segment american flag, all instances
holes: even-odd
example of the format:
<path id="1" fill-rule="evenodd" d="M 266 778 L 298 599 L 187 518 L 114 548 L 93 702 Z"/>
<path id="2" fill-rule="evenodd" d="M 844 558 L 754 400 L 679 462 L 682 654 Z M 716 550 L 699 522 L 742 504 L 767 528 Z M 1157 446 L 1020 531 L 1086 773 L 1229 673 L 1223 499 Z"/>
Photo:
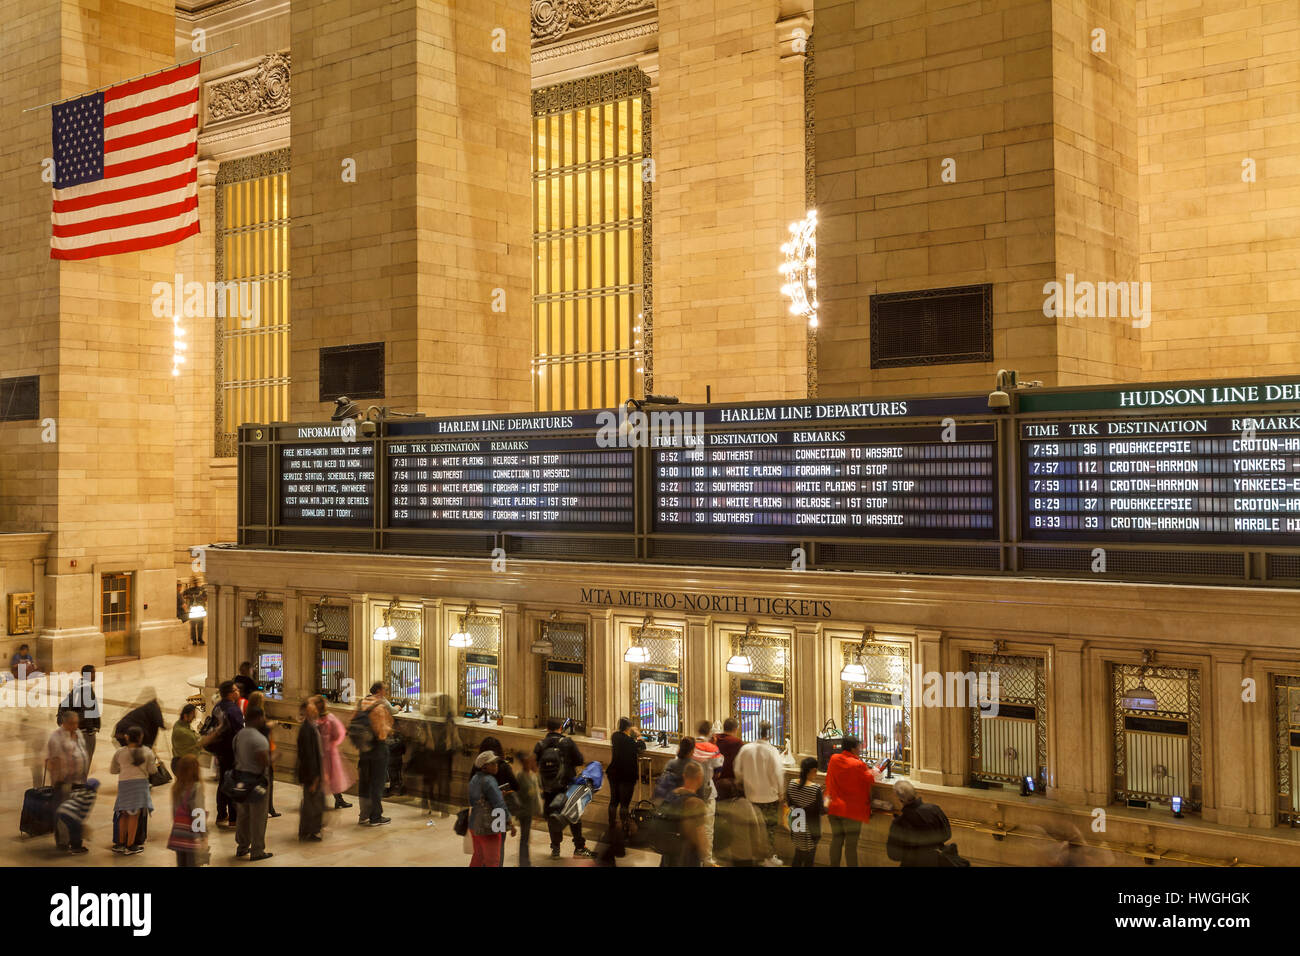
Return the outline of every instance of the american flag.
<path id="1" fill-rule="evenodd" d="M 86 259 L 171 245 L 199 232 L 197 189 L 197 113 L 200 61 L 195 61 L 54 106 L 52 114 L 55 175 L 53 194 L 51 259 Z"/>

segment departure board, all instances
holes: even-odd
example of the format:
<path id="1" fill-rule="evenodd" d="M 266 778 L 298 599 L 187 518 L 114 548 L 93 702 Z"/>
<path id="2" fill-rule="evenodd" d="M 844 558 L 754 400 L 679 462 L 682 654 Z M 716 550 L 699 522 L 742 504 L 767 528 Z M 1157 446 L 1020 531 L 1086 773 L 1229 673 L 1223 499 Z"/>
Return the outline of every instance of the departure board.
<path id="1" fill-rule="evenodd" d="M 698 441 L 653 449 L 653 528 L 660 533 L 760 534 L 787 537 L 847 536 L 852 537 L 997 538 L 995 429 L 991 424 L 954 425 L 947 442 L 940 426 L 837 427 L 823 423 L 809 428 L 731 431 L 706 430 Z"/>
<path id="2" fill-rule="evenodd" d="M 280 446 L 279 458 L 280 466 L 280 524 L 371 527 L 374 517 L 374 494 L 375 490 L 374 447 L 372 443 L 358 441 L 327 444 L 293 444 Z"/>
<path id="3" fill-rule="evenodd" d="M 1300 416 L 1259 414 L 1255 416 L 1215 417 L 1194 414 L 1171 418 L 1115 417 L 1103 419 L 1022 422 L 1020 439 L 1023 494 L 1023 537 L 1033 539 L 1097 539 L 1161 543 L 1241 544 L 1245 543 L 1300 544 Z"/>
<path id="4" fill-rule="evenodd" d="M 543 438 L 511 436 L 507 438 L 404 439 L 387 444 L 389 483 L 389 524 L 394 527 L 508 529 L 631 532 L 633 528 L 633 451 L 629 448 L 599 448 L 594 435 L 582 437 Z"/>

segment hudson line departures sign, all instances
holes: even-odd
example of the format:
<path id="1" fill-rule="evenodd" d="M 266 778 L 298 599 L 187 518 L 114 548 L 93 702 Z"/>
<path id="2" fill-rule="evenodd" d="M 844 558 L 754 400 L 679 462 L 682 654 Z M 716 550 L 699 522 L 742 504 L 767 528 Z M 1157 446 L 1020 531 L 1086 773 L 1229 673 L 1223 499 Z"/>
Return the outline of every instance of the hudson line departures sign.
<path id="1" fill-rule="evenodd" d="M 1158 543 L 1241 544 L 1300 544 L 1300 414 L 1280 412 L 1267 406 L 1300 402 L 1300 382 L 1262 382 L 1212 385 L 1178 385 L 1028 394 L 1021 397 L 1021 412 L 1065 410 L 1089 414 L 1075 418 L 1022 420 L 1019 425 L 1023 483 L 1022 530 L 1025 538 L 1039 540 L 1111 540 Z M 1254 406 L 1261 408 L 1229 415 L 1217 412 L 1223 406 Z"/>

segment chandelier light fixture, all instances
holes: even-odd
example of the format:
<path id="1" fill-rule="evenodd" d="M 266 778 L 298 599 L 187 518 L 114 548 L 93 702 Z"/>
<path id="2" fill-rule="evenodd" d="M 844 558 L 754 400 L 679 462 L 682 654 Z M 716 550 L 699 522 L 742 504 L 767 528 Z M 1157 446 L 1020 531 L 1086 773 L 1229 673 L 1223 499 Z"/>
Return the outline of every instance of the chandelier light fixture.
<path id="1" fill-rule="evenodd" d="M 180 366 L 186 362 L 184 353 L 188 350 L 185 340 L 185 331 L 181 325 L 181 315 L 177 312 L 173 317 L 174 348 L 172 376 L 180 376 Z"/>
<path id="2" fill-rule="evenodd" d="M 467 627 L 467 620 L 478 612 L 475 603 L 471 602 L 464 614 L 459 615 L 459 629 L 449 637 L 449 646 L 457 648 L 466 648 L 472 646 L 473 638 Z"/>
<path id="3" fill-rule="evenodd" d="M 780 247 L 785 259 L 778 269 L 786 282 L 781 288 L 781 293 L 790 299 L 790 313 L 806 318 L 810 328 L 818 328 L 818 307 L 816 272 L 816 240 L 817 210 L 809 210 L 803 220 L 789 224 L 790 239 Z"/>
<path id="4" fill-rule="evenodd" d="M 390 642 L 396 639 L 396 632 L 391 622 L 391 615 L 398 605 L 398 601 L 395 596 L 382 613 L 382 623 L 376 627 L 372 634 L 373 640 L 381 642 Z"/>

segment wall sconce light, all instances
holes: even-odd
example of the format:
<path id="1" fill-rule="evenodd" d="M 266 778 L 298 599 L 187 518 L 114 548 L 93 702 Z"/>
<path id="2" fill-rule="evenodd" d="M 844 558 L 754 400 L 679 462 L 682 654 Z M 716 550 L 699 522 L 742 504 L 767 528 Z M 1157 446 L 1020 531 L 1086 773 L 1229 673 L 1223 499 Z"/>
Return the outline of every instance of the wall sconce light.
<path id="1" fill-rule="evenodd" d="M 554 652 L 554 645 L 547 635 L 544 625 L 539 638 L 532 643 L 531 648 L 531 653 L 541 656 L 548 656 Z M 549 619 L 551 623 L 558 622 L 559 614 L 558 610 L 553 610 Z"/>
<path id="2" fill-rule="evenodd" d="M 641 642 L 641 633 L 653 625 L 653 615 L 647 613 L 639 629 L 634 629 L 632 633 L 632 643 L 624 653 L 624 661 L 628 663 L 640 664 L 649 662 L 649 650 Z"/>
<path id="3" fill-rule="evenodd" d="M 729 658 L 726 664 L 726 669 L 729 673 L 748 674 L 752 672 L 753 668 L 752 659 L 745 653 L 746 643 L 757 630 L 757 625 L 751 621 L 747 626 L 744 634 L 741 638 L 738 651 Z"/>
<path id="4" fill-rule="evenodd" d="M 868 642 L 874 641 L 874 633 L 871 627 L 864 629 L 863 635 L 855 651 L 854 661 L 845 665 L 840 673 L 840 680 L 845 683 L 862 684 L 867 683 L 868 677 L 865 667 L 862 662 L 862 655 Z"/>
<path id="5" fill-rule="evenodd" d="M 326 632 L 326 626 L 323 620 L 322 609 L 327 600 L 323 597 L 316 604 L 310 621 L 303 625 L 302 630 L 304 634 L 311 636 L 319 637 Z"/>
<path id="6" fill-rule="evenodd" d="M 398 605 L 398 598 L 393 598 L 383 612 L 382 617 L 382 623 L 376 627 L 372 634 L 373 641 L 390 642 L 396 639 L 396 632 L 391 622 L 391 615 Z"/>
<path id="7" fill-rule="evenodd" d="M 459 616 L 459 629 L 449 637 L 449 646 L 457 648 L 464 648 L 472 646 L 473 638 L 467 628 L 467 619 L 477 613 L 477 608 L 475 603 L 471 601 L 465 613 Z"/>
<path id="8" fill-rule="evenodd" d="M 247 612 L 241 621 L 241 627 L 247 629 L 254 630 L 258 630 L 263 627 L 264 621 L 259 612 L 259 603 L 265 599 L 265 592 L 259 590 L 255 596 L 249 603 Z"/>

